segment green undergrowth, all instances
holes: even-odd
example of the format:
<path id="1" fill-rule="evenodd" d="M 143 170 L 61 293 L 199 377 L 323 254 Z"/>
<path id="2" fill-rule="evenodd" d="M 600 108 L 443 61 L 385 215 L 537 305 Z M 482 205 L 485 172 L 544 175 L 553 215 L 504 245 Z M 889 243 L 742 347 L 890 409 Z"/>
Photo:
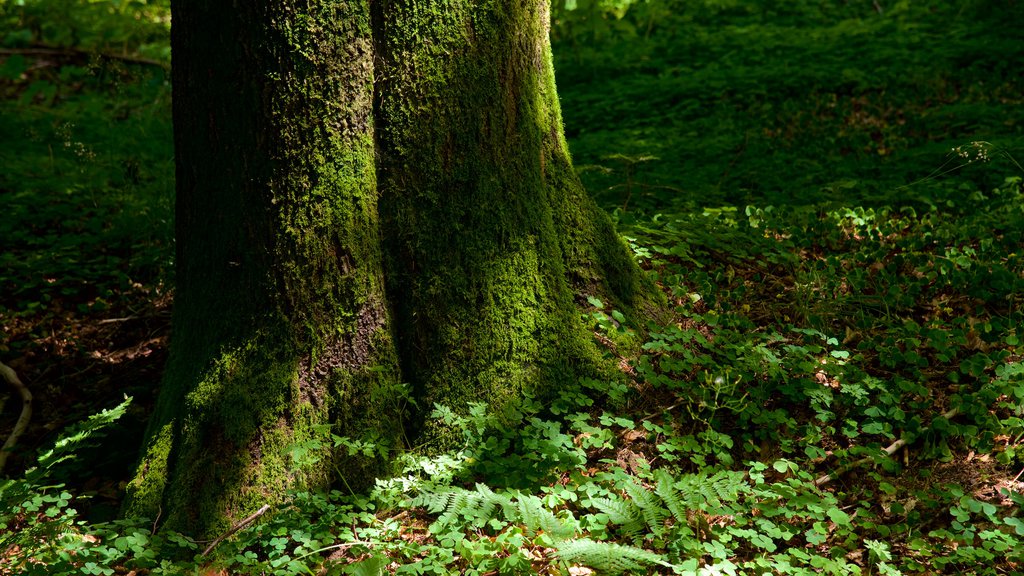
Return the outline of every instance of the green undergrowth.
<path id="1" fill-rule="evenodd" d="M 112 574 L 125 570 L 178 575 L 202 565 L 236 574 L 766 574 L 1011 574 L 1024 569 L 1024 497 L 1014 477 L 1022 465 L 1024 365 L 1020 364 L 1024 228 L 1023 179 L 1015 174 L 987 192 L 933 181 L 931 206 L 829 210 L 727 207 L 621 223 L 637 254 L 675 304 L 675 317 L 664 325 L 650 325 L 642 353 L 628 364 L 629 381 L 567 383 L 559 397 L 544 404 L 529 400 L 511 428 L 481 402 L 463 416 L 437 405 L 432 418 L 464 440 L 459 448 L 440 455 L 404 454 L 395 477 L 380 480 L 370 494 L 298 494 L 202 555 L 209 544 L 171 533 L 152 533 L 152 517 L 89 525 L 74 514 L 75 497 L 37 474 L 3 492 L 5 522 L 20 553 L 4 561 L 21 574 Z M 588 311 L 597 332 L 634 330 L 613 310 Z M 335 438 L 337 450 L 375 450 L 367 439 Z M 299 445 L 291 457 L 311 457 Z"/>
<path id="2" fill-rule="evenodd" d="M 848 203 L 852 188 L 860 202 L 881 206 L 891 202 L 893 190 L 928 173 L 951 147 L 973 140 L 986 140 L 1004 148 L 1021 149 L 1024 127 L 1021 123 L 1024 12 L 1011 1 L 870 1 L 808 0 L 770 1 L 727 0 L 555 0 L 553 20 L 556 65 L 567 133 L 576 163 L 587 187 L 604 206 L 658 212 L 667 205 L 695 207 L 723 204 L 816 204 L 828 200 Z M 980 187 L 999 185 L 985 172 L 974 172 Z"/>
<path id="3" fill-rule="evenodd" d="M 170 85 L 168 72 L 158 64 L 168 59 L 168 9 L 159 2 L 94 2 L 26 0 L 0 3 L 0 21 L 5 32 L 0 37 L 0 130 L 0 200 L 5 208 L 0 227 L 3 249 L 0 253 L 0 317 L 30 316 L 72 309 L 80 313 L 103 312 L 115 298 L 141 284 L 152 285 L 169 278 L 172 248 L 173 158 L 170 118 Z M 132 62 L 146 57 L 163 59 L 153 63 Z M 125 59 L 101 57 L 96 54 L 111 54 Z"/>
<path id="4" fill-rule="evenodd" d="M 81 312 L 102 311 L 115 293 L 130 290 L 134 283 L 153 284 L 168 277 L 172 241 L 173 163 L 169 117 L 169 82 L 163 69 L 135 69 L 116 63 L 86 63 L 30 70 L 30 61 L 14 55 L 0 66 L 0 143 L 0 160 L 6 168 L 0 175 L 0 192 L 6 215 L 0 222 L 0 234 L 4 239 L 4 249 L 0 254 L 0 288 L 6 296 L 0 310 L 4 314 L 35 314 L 47 308 L 79 307 Z"/>

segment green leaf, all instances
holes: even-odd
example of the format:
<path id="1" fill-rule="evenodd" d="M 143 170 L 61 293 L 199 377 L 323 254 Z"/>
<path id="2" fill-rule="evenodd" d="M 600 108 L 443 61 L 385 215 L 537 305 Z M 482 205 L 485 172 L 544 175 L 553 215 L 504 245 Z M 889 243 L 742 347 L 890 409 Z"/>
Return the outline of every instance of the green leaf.
<path id="1" fill-rule="evenodd" d="M 24 56 L 19 54 L 15 54 L 8 57 L 0 67 L 0 78 L 7 80 L 18 80 L 22 74 L 26 71 L 28 67 Z"/>
<path id="2" fill-rule="evenodd" d="M 796 465 L 788 460 L 783 459 L 775 461 L 772 465 L 775 470 L 780 473 L 785 473 L 790 470 L 796 470 Z"/>
<path id="3" fill-rule="evenodd" d="M 1020 536 L 1024 536 L 1024 521 L 1019 518 L 1013 517 L 1007 517 L 1002 520 L 1007 525 L 1013 527 L 1016 534 Z"/>
<path id="4" fill-rule="evenodd" d="M 828 510 L 827 514 L 832 522 L 839 526 L 850 526 L 850 516 L 842 510 L 835 508 Z"/>

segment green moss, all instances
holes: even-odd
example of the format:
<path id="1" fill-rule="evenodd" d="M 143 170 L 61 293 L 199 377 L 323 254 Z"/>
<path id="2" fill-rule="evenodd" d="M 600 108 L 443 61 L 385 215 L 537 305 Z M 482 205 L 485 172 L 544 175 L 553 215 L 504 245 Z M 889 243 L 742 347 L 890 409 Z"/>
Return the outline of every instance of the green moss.
<path id="1" fill-rule="evenodd" d="M 461 411 L 468 402 L 485 399 L 499 408 L 518 402 L 524 389 L 541 394 L 579 375 L 606 371 L 607 364 L 582 321 L 574 300 L 578 294 L 598 294 L 629 305 L 644 288 L 638 268 L 608 220 L 587 197 L 573 171 L 565 146 L 550 60 L 545 3 L 451 1 L 411 5 L 389 4 L 380 15 L 384 23 L 383 53 L 387 56 L 378 93 L 378 126 L 383 160 L 380 169 L 382 223 L 389 252 L 389 297 L 395 305 L 398 341 L 406 377 L 415 383 L 427 406 L 439 401 Z"/>
<path id="2" fill-rule="evenodd" d="M 155 518 L 160 515 L 164 492 L 168 476 L 168 463 L 173 443 L 173 422 L 165 425 L 155 434 L 151 436 L 137 474 L 126 487 L 126 501 L 130 503 L 125 512 L 128 516 Z"/>
<path id="3" fill-rule="evenodd" d="M 159 477 L 140 470 L 128 510 L 162 506 L 166 526 L 199 535 L 215 534 L 263 504 L 279 502 L 288 488 L 328 486 L 336 468 L 357 486 L 382 467 L 375 457 L 335 455 L 329 434 L 360 436 L 369 429 L 390 446 L 401 433 L 391 416 L 396 400 L 378 392 L 400 381 L 385 302 L 378 220 L 372 110 L 373 62 L 367 2 L 292 2 L 288 0 L 221 13 L 223 6 L 188 5 L 174 16 L 200 37 L 175 46 L 175 84 L 195 87 L 176 96 L 176 133 L 179 140 L 179 273 L 171 357 L 151 430 L 152 439 L 142 462 L 165 461 Z M 219 67 L 218 85 L 203 73 L 209 53 L 232 55 L 244 67 Z M 309 458 L 292 459 L 294 445 L 301 447 Z"/>

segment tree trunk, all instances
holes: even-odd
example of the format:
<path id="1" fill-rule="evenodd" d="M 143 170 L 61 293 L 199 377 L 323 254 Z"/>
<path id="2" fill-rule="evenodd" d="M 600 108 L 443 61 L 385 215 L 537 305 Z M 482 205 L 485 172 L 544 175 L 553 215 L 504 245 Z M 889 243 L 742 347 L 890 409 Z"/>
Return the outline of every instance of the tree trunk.
<path id="1" fill-rule="evenodd" d="M 524 392 L 540 394 L 605 366 L 574 299 L 593 294 L 611 298 L 628 311 L 648 293 L 635 264 L 607 218 L 584 193 L 566 153 L 550 55 L 547 0 L 278 0 L 254 4 L 182 0 L 174 3 L 172 40 L 177 192 L 177 269 L 172 352 L 138 472 L 128 489 L 126 514 L 161 516 L 168 527 L 196 534 L 214 534 L 293 487 L 327 485 L 335 471 L 355 490 L 384 469 L 385 458 L 343 458 L 330 448 L 330 434 L 374 439 L 384 450 L 397 444 L 403 381 L 411 384 L 421 407 L 439 401 L 461 412 L 469 401 L 485 399 L 499 409 L 513 409 Z M 287 449 L 295 446 L 319 458 L 288 458 Z"/>
<path id="2" fill-rule="evenodd" d="M 325 485 L 337 465 L 353 488 L 366 484 L 381 467 L 370 459 L 335 461 L 329 449 L 330 434 L 360 436 L 371 430 L 385 448 L 398 438 L 396 385 L 400 382 L 385 298 L 377 213 L 372 112 L 373 73 L 369 10 L 366 2 L 277 0 L 237 4 L 215 1 L 174 3 L 172 43 L 177 193 L 176 223 L 177 261 L 172 350 L 140 467 L 128 490 L 126 513 L 162 517 L 169 528 L 212 535 L 265 503 L 274 503 L 288 487 Z M 285 453 L 294 446 L 313 450 L 297 463 Z"/>
<path id="3" fill-rule="evenodd" d="M 388 280 L 404 374 L 430 406 L 434 401 L 459 409 L 468 402 L 485 399 L 496 409 L 513 406 L 524 391 L 542 394 L 602 365 L 591 334 L 583 326 L 573 296 L 609 294 L 629 308 L 640 287 L 638 270 L 607 216 L 586 195 L 571 166 L 564 138 L 549 47 L 549 0 L 449 0 L 445 1 L 379 0 L 375 22 L 382 69 L 378 86 L 379 168 L 383 230 L 390 260 Z"/>

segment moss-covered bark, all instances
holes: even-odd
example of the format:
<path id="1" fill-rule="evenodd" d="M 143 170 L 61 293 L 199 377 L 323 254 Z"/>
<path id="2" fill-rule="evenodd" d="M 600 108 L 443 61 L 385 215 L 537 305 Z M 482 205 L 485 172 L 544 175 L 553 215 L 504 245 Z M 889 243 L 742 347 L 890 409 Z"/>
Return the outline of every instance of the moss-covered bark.
<path id="1" fill-rule="evenodd" d="M 389 257 L 388 278 L 404 372 L 430 403 L 439 402 L 460 410 L 467 402 L 484 400 L 499 408 L 513 406 L 524 390 L 539 391 L 573 380 L 580 373 L 597 369 L 599 354 L 573 300 L 582 294 L 612 295 L 620 306 L 632 306 L 641 290 L 640 273 L 606 215 L 587 197 L 571 167 L 564 139 L 548 40 L 548 0 L 380 0 L 375 19 L 382 71 L 377 90 L 380 155 L 381 217 Z"/>
<path id="2" fill-rule="evenodd" d="M 294 486 L 326 484 L 335 463 L 349 486 L 361 486 L 380 470 L 380 461 L 336 458 L 324 445 L 330 434 L 372 436 L 387 447 L 397 439 L 398 383 L 413 382 L 422 407 L 438 401 L 460 410 L 469 402 L 484 400 L 499 408 L 513 408 L 525 390 L 542 393 L 603 365 L 575 301 L 588 293 L 609 297 L 627 310 L 645 297 L 639 271 L 607 218 L 586 196 L 572 169 L 564 140 L 548 44 L 548 0 L 373 0 L 347 0 L 286 0 L 237 4 L 219 0 L 174 2 L 173 57 L 175 143 L 177 151 L 177 282 L 171 356 L 139 470 L 129 487 L 126 512 L 163 517 L 166 526 L 196 534 L 214 534 Z M 318 462 L 289 460 L 288 447 L 312 447 Z"/>
<path id="3" fill-rule="evenodd" d="M 373 52 L 367 1 L 276 0 L 272 2 L 181 1 L 175 4 L 172 40 L 175 138 L 177 154 L 177 271 L 171 356 L 139 471 L 128 488 L 127 513 L 160 516 L 169 527 L 203 535 L 217 532 L 262 504 L 276 502 L 287 487 L 325 485 L 337 464 L 350 485 L 365 484 L 380 468 L 373 460 L 337 460 L 328 448 L 331 433 L 360 437 L 368 430 L 387 446 L 398 437 L 393 391 L 399 376 L 384 294 L 377 208 L 372 108 Z M 311 447 L 319 462 L 294 462 L 286 453 L 289 446 Z"/>

